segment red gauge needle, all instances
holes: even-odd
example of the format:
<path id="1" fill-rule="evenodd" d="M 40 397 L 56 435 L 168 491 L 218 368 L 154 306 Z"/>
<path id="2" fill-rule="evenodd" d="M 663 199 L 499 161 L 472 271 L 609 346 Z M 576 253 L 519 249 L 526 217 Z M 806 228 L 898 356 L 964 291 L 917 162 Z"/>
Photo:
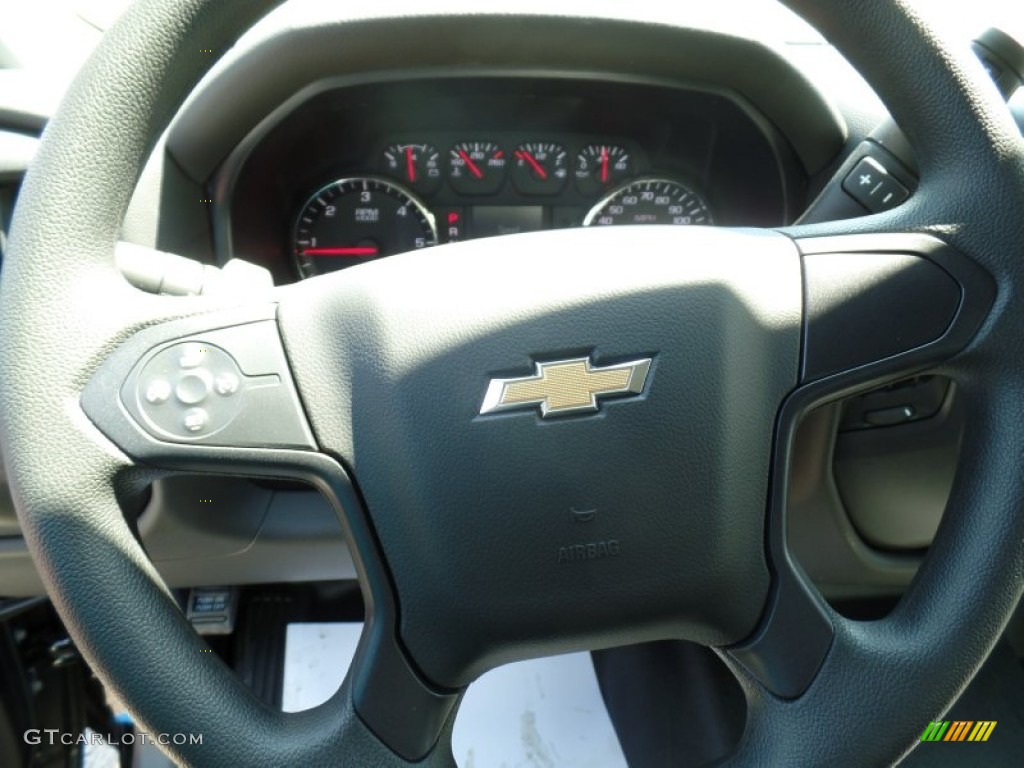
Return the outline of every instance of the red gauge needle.
<path id="1" fill-rule="evenodd" d="M 477 166 L 463 149 L 459 149 L 458 153 L 464 161 L 472 174 L 478 179 L 482 179 L 484 175 L 478 166 Z"/>
<path id="2" fill-rule="evenodd" d="M 516 150 L 515 154 L 517 158 L 524 160 L 528 163 L 541 180 L 545 180 L 549 177 L 546 171 L 529 152 L 521 150 Z"/>
<path id="3" fill-rule="evenodd" d="M 407 146 L 405 150 L 406 157 L 407 173 L 409 182 L 414 183 L 416 179 L 415 165 L 413 156 L 412 147 Z"/>
<path id="4" fill-rule="evenodd" d="M 601 170 L 601 183 L 607 183 L 609 174 L 609 162 L 608 147 L 602 147 L 601 154 L 601 161 L 602 165 Z"/>
<path id="5" fill-rule="evenodd" d="M 375 256 L 379 254 L 379 249 L 375 246 L 353 246 L 351 247 L 319 248 L 312 248 L 303 250 L 301 255 L 310 256 L 348 256 L 352 257 L 369 256 Z"/>

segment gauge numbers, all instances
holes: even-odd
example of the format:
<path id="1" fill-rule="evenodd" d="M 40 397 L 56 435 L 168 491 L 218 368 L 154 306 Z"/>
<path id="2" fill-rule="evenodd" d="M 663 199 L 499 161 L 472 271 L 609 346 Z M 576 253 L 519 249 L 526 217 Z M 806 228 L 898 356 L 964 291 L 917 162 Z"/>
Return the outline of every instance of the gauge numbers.
<path id="1" fill-rule="evenodd" d="M 504 181 L 507 163 L 504 150 L 494 143 L 486 141 L 465 141 L 453 146 L 450 151 L 448 161 L 449 180 L 452 187 L 460 194 L 475 195 L 496 193 Z"/>
<path id="2" fill-rule="evenodd" d="M 550 142 L 532 142 L 519 145 L 515 150 L 512 171 L 512 180 L 519 193 L 530 195 L 545 195 L 556 194 L 562 191 L 568 178 L 568 154 L 564 147 Z"/>
<path id="3" fill-rule="evenodd" d="M 397 143 L 387 147 L 383 154 L 383 168 L 386 173 L 399 179 L 411 189 L 421 194 L 428 195 L 437 189 L 443 178 L 443 174 L 438 150 L 430 144 Z"/>
<path id="4" fill-rule="evenodd" d="M 663 179 L 646 179 L 632 182 L 621 187 L 604 198 L 593 207 L 584 219 L 583 226 L 601 226 L 631 224 L 713 225 L 711 212 L 702 198 L 694 191 L 680 183 Z"/>
<path id="5" fill-rule="evenodd" d="M 577 187 L 580 193 L 586 195 L 595 195 L 613 188 L 633 174 L 633 161 L 629 152 L 621 146 L 605 144 L 592 144 L 584 148 L 578 155 L 576 161 L 575 176 Z"/>
<path id="6" fill-rule="evenodd" d="M 337 180 L 318 190 L 304 205 L 295 224 L 293 240 L 293 254 L 300 277 L 309 277 L 343 268 L 380 257 L 432 246 L 438 241 L 434 217 L 411 192 L 396 184 L 382 179 L 362 177 Z"/>

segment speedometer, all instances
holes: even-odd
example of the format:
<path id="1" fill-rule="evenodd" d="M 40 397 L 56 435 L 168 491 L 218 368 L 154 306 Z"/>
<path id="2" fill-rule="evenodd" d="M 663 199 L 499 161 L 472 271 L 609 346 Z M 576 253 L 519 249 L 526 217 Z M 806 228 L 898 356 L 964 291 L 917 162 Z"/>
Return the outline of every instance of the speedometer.
<path id="1" fill-rule="evenodd" d="M 318 190 L 302 208 L 295 226 L 292 251 L 301 277 L 310 277 L 380 257 L 436 245 L 437 235 L 434 217 L 412 193 L 396 184 L 381 179 L 358 177 L 337 180 Z"/>
<path id="2" fill-rule="evenodd" d="M 635 224 L 701 225 L 713 225 L 713 217 L 706 203 L 695 191 L 678 182 L 662 179 L 642 179 L 627 184 L 614 191 L 595 205 L 584 219 L 584 226 Z"/>

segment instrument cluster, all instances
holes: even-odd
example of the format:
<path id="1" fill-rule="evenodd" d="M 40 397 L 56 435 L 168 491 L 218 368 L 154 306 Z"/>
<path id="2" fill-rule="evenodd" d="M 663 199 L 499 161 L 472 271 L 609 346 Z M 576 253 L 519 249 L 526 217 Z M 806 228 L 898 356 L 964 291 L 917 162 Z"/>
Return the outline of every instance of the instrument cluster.
<path id="1" fill-rule="evenodd" d="M 219 262 L 238 256 L 267 267 L 280 284 L 387 256 L 470 239 L 580 226 L 663 225 L 777 226 L 791 221 L 792 211 L 800 209 L 806 180 L 789 149 L 769 122 L 734 94 L 710 88 L 689 88 L 608 75 L 542 77 L 529 74 L 459 74 L 426 78 L 323 81 L 296 95 L 254 129 L 222 163 L 209 189 L 216 202 L 213 225 Z"/>
<path id="2" fill-rule="evenodd" d="M 649 175 L 650 164 L 644 153 L 622 141 L 570 140 L 546 138 L 504 141 L 488 138 L 450 141 L 400 140 L 386 142 L 375 159 L 362 165 L 366 170 L 327 181 L 309 195 L 295 217 L 291 249 L 299 276 L 309 277 L 389 255 L 467 239 L 563 227 L 632 224 L 713 224 L 713 216 L 702 194 L 679 180 Z"/>

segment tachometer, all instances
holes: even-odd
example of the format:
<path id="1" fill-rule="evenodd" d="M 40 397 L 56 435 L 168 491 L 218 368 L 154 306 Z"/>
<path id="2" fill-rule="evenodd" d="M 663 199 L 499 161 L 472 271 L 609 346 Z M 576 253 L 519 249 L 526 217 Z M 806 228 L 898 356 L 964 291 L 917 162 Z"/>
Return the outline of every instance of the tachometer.
<path id="1" fill-rule="evenodd" d="M 310 277 L 380 257 L 432 246 L 438 241 L 434 217 L 412 193 L 396 184 L 382 179 L 358 177 L 337 180 L 318 190 L 302 208 L 294 228 L 293 253 L 301 277 Z"/>
<path id="2" fill-rule="evenodd" d="M 632 224 L 708 225 L 713 224 L 713 217 L 705 201 L 693 190 L 677 182 L 663 179 L 643 179 L 626 184 L 604 198 L 591 209 L 583 221 L 584 226 Z"/>

